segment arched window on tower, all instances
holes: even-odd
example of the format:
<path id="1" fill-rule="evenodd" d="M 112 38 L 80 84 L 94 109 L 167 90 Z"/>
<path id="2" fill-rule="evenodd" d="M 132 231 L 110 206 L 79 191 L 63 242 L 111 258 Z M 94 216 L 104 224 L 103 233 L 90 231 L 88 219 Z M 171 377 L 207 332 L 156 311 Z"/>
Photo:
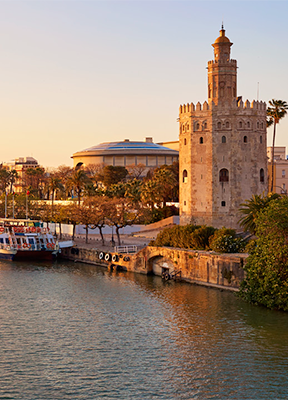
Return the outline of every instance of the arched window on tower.
<path id="1" fill-rule="evenodd" d="M 247 128 L 250 128 L 250 122 L 248 120 L 247 124 Z"/>
<path id="2" fill-rule="evenodd" d="M 222 143 L 226 143 L 226 136 L 222 136 Z"/>
<path id="3" fill-rule="evenodd" d="M 219 171 L 219 182 L 229 182 L 229 171 L 226 169 L 224 168 Z"/>
<path id="4" fill-rule="evenodd" d="M 248 140 L 247 136 L 244 136 L 243 141 L 245 143 L 249 142 L 248 141 Z"/>
<path id="5" fill-rule="evenodd" d="M 188 144 L 187 143 L 187 141 L 185 137 L 184 139 L 184 145 Z"/>
<path id="6" fill-rule="evenodd" d="M 200 137 L 199 142 L 201 144 L 203 144 L 204 143 L 203 138 L 204 137 Z"/>
<path id="7" fill-rule="evenodd" d="M 264 183 L 264 170 L 262 167 L 260 170 L 260 182 L 263 183 Z"/>
<path id="8" fill-rule="evenodd" d="M 257 129 L 259 129 L 259 122 L 257 122 Z"/>
<path id="9" fill-rule="evenodd" d="M 262 144 L 262 134 L 260 137 L 260 144 Z"/>
<path id="10" fill-rule="evenodd" d="M 229 127 L 229 122 L 227 120 L 226 125 L 227 130 Z"/>
<path id="11" fill-rule="evenodd" d="M 183 183 L 187 183 L 188 181 L 188 175 L 187 170 L 184 170 L 183 173 Z"/>
<path id="12" fill-rule="evenodd" d="M 220 129 L 221 129 L 221 122 L 218 122 L 217 124 L 217 128 Z"/>
<path id="13" fill-rule="evenodd" d="M 200 128 L 200 124 L 198 122 L 196 125 L 196 130 L 199 130 Z"/>
<path id="14" fill-rule="evenodd" d="M 240 121 L 239 124 L 239 128 L 241 129 L 243 125 L 242 121 Z"/>

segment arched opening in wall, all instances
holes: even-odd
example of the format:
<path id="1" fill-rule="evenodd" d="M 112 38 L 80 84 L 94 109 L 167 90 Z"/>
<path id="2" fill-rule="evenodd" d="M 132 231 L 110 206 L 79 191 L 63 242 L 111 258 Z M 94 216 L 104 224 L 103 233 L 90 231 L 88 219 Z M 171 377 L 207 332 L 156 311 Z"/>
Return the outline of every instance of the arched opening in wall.
<path id="1" fill-rule="evenodd" d="M 226 143 L 226 136 L 222 136 L 222 143 Z"/>
<path id="2" fill-rule="evenodd" d="M 229 122 L 227 121 L 225 125 L 228 130 L 229 127 Z"/>
<path id="3" fill-rule="evenodd" d="M 183 123 L 182 128 L 182 132 L 185 132 L 185 125 Z"/>
<path id="4" fill-rule="evenodd" d="M 257 129 L 259 129 L 259 122 L 257 122 Z"/>
<path id="5" fill-rule="evenodd" d="M 243 126 L 243 124 L 241 120 L 239 123 L 239 128 L 241 129 Z"/>
<path id="6" fill-rule="evenodd" d="M 183 183 L 187 183 L 188 181 L 188 175 L 187 170 L 183 170 Z"/>
<path id="7" fill-rule="evenodd" d="M 187 131 L 189 131 L 189 124 L 187 124 Z"/>
<path id="8" fill-rule="evenodd" d="M 221 129 L 221 122 L 218 122 L 217 124 L 217 128 L 220 129 Z"/>
<path id="9" fill-rule="evenodd" d="M 206 130 L 207 128 L 207 122 L 203 122 L 202 126 L 202 130 Z"/>
<path id="10" fill-rule="evenodd" d="M 219 182 L 229 182 L 229 171 L 226 169 L 224 168 L 219 171 Z"/>
<path id="11" fill-rule="evenodd" d="M 196 130 L 199 130 L 200 128 L 200 124 L 198 122 L 196 125 Z"/>
<path id="12" fill-rule="evenodd" d="M 248 120 L 247 124 L 247 128 L 250 128 L 250 122 Z"/>
<path id="13" fill-rule="evenodd" d="M 261 129 L 265 128 L 264 127 L 263 121 L 261 124 Z"/>
<path id="14" fill-rule="evenodd" d="M 185 137 L 184 139 L 184 145 L 188 144 L 187 143 L 187 141 Z"/>
<path id="15" fill-rule="evenodd" d="M 78 170 L 83 166 L 85 165 L 81 162 L 77 163 L 77 165 L 75 166 L 75 170 Z"/>
<path id="16" fill-rule="evenodd" d="M 262 167 L 260 170 L 260 182 L 263 183 L 264 183 L 264 170 Z"/>
<path id="17" fill-rule="evenodd" d="M 221 204 L 222 207 L 225 207 L 226 206 L 226 202 L 224 201 L 222 201 Z"/>
<path id="18" fill-rule="evenodd" d="M 203 138 L 204 137 L 200 137 L 199 142 L 201 144 L 203 144 L 204 143 Z"/>
<path id="19" fill-rule="evenodd" d="M 260 136 L 260 144 L 262 144 L 262 136 Z"/>
<path id="20" fill-rule="evenodd" d="M 248 140 L 247 136 L 244 136 L 243 141 L 245 143 L 249 142 L 248 141 Z"/>

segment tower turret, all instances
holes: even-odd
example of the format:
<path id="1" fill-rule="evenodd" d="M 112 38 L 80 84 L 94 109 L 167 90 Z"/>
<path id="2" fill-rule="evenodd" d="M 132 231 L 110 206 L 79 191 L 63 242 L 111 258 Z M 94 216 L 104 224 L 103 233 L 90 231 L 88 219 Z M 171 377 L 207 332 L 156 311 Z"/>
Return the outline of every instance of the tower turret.
<path id="1" fill-rule="evenodd" d="M 233 44 L 225 34 L 223 24 L 219 36 L 212 45 L 214 48 L 214 60 L 208 62 L 208 98 L 209 102 L 213 101 L 216 105 L 220 102 L 230 102 L 237 97 L 237 64 L 236 60 L 230 60 L 230 49 Z"/>

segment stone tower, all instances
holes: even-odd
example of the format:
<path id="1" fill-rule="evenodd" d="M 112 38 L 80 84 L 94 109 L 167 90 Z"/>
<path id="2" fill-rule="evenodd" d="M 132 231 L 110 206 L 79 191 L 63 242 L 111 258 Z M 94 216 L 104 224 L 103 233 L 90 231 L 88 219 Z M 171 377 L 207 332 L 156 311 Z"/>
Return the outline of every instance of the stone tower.
<path id="1" fill-rule="evenodd" d="M 211 225 L 218 228 L 224 226 L 238 229 L 239 214 L 238 214 L 239 205 L 256 194 L 266 193 L 268 188 L 266 138 L 266 104 L 261 101 L 243 102 L 242 97 L 237 97 L 237 61 L 230 58 L 230 51 L 232 44 L 226 35 L 223 25 L 219 36 L 212 45 L 214 49 L 214 60 L 208 62 L 208 102 L 181 105 L 179 111 L 179 140 L 180 148 L 179 152 L 180 174 L 180 224 L 193 223 Z"/>

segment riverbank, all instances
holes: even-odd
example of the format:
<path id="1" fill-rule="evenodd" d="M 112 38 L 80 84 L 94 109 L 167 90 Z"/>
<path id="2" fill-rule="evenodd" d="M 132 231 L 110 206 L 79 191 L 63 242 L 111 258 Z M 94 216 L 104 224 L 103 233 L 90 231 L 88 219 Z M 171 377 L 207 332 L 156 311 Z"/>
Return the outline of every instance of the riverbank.
<path id="1" fill-rule="evenodd" d="M 121 254 L 121 249 L 114 248 L 111 244 L 111 236 L 106 235 L 104 247 L 102 244 L 100 236 L 89 239 L 88 243 L 85 242 L 85 235 L 78 235 L 75 239 L 75 247 L 72 248 L 62 249 L 61 257 L 76 262 L 80 262 L 100 265 L 106 268 L 113 269 L 125 270 L 147 275 L 152 274 L 165 277 L 165 279 L 178 279 L 189 282 L 216 288 L 237 291 L 241 282 L 244 278 L 244 272 L 243 267 L 249 254 L 220 254 L 209 251 L 198 251 L 194 250 L 173 248 L 148 246 L 149 239 L 145 238 L 134 237 L 130 235 L 122 235 L 121 240 L 121 246 L 136 246 L 136 253 L 128 253 L 127 248 L 122 250 L 126 252 Z"/>

